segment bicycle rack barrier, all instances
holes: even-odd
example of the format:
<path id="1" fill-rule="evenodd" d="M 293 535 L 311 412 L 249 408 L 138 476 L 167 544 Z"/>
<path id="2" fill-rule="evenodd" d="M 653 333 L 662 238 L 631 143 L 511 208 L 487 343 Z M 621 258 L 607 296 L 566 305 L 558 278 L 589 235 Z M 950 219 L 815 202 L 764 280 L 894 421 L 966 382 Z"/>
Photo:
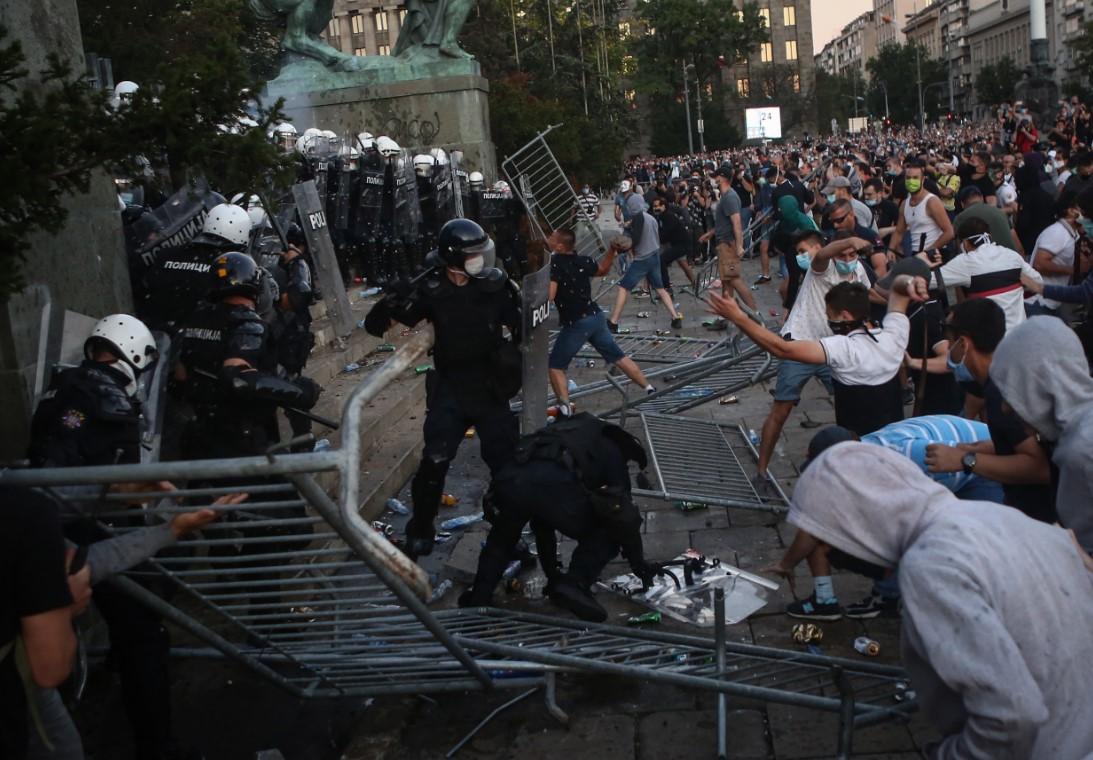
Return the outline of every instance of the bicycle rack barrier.
<path id="1" fill-rule="evenodd" d="M 712 354 L 726 343 L 726 339 L 715 339 L 648 335 L 631 333 L 614 336 L 616 344 L 630 358 L 642 364 L 671 364 L 699 359 Z M 576 355 L 577 359 L 599 359 L 600 355 L 587 342 Z M 551 348 L 559 332 L 554 330 L 551 334 Z"/>
<path id="2" fill-rule="evenodd" d="M 914 709 L 913 701 L 900 701 L 901 670 L 866 663 L 725 642 L 725 625 L 716 625 L 716 639 L 658 633 L 487 609 L 431 611 L 424 601 L 431 593 L 426 575 L 358 515 L 362 409 L 384 386 L 418 362 L 432 343 L 431 330 L 420 332 L 353 390 L 342 413 L 342 447 L 314 453 L 270 453 L 258 457 L 56 469 L 0 471 L 0 483 L 49 489 L 70 508 L 93 514 L 119 536 L 204 505 L 221 512 L 218 522 L 111 581 L 206 646 L 181 650 L 183 656 L 224 656 L 300 698 L 432 693 L 500 688 L 524 690 L 518 700 L 541 688 L 549 712 L 563 722 L 567 717 L 554 701 L 554 678 L 559 671 L 615 675 L 839 713 L 840 752 L 846 757 L 855 727 L 904 717 Z M 642 422 L 658 478 L 656 497 L 698 499 L 711 504 L 776 509 L 786 503 L 783 493 L 765 498 L 749 487 L 740 461 L 756 455 L 739 428 L 643 413 Z M 145 509 L 130 508 L 134 495 L 109 489 L 115 483 L 148 483 Z M 217 496 L 246 491 L 250 499 L 235 507 L 215 504 Z M 338 476 L 337 499 L 326 494 L 316 477 Z M 726 702 L 719 698 L 719 748 L 725 748 Z M 151 581 L 177 589 L 169 602 L 147 588 Z M 166 479 L 179 490 L 167 492 L 155 484 Z"/>

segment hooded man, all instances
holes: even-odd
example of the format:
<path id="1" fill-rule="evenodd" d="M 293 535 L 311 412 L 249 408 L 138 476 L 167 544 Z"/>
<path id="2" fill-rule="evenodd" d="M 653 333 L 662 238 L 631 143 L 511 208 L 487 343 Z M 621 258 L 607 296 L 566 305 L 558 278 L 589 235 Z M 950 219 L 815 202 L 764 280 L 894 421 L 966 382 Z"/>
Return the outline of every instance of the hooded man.
<path id="1" fill-rule="evenodd" d="M 1093 386 L 1088 363 L 1077 335 L 1062 321 L 1052 317 L 1036 316 L 1009 332 L 995 351 L 989 374 L 1005 401 L 1026 424 L 1035 430 L 1052 451 L 1051 458 L 1057 468 L 1056 508 L 1061 524 L 1075 532 L 1078 541 L 1087 552 L 1093 549 Z"/>
<path id="2" fill-rule="evenodd" d="M 1017 511 L 960 500 L 901 455 L 878 446 L 850 442 L 831 447 L 811 464 L 796 486 L 787 521 L 857 559 L 891 569 L 898 564 L 903 602 L 901 655 L 924 712 L 944 738 L 929 756 L 942 759 L 957 758 L 1083 758 L 1093 746 L 1093 706 L 1088 699 L 1088 669 L 1074 664 L 1089 662 L 1093 654 L 1093 579 L 1066 531 L 1029 519 Z"/>

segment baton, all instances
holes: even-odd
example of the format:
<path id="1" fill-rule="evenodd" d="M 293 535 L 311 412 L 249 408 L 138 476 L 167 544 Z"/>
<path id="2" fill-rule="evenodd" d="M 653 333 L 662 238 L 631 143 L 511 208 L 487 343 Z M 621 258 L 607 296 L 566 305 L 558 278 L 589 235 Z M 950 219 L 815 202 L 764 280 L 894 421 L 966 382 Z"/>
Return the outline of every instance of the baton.
<path id="1" fill-rule="evenodd" d="M 287 412 L 293 412 L 333 430 L 340 430 L 340 423 L 309 411 L 289 406 L 281 406 Z M 200 368 L 193 368 L 195 374 L 220 382 L 219 376 Z"/>

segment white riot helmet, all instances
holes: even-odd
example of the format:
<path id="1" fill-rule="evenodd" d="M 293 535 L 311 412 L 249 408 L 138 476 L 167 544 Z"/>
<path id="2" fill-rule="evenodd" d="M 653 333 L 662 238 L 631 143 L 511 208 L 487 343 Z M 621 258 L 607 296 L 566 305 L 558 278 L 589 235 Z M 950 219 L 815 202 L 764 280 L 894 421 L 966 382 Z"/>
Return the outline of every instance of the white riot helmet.
<path id="1" fill-rule="evenodd" d="M 260 206 L 252 206 L 246 211 L 250 221 L 252 229 L 260 229 L 267 226 L 268 217 L 264 209 Z"/>
<path id="2" fill-rule="evenodd" d="M 430 154 L 436 161 L 436 165 L 444 166 L 449 164 L 449 160 L 448 156 L 444 150 L 440 148 L 435 148 L 430 150 Z"/>
<path id="3" fill-rule="evenodd" d="M 475 171 L 469 174 L 469 183 L 472 190 L 481 190 L 484 185 L 484 176 L 481 172 Z"/>
<path id="4" fill-rule="evenodd" d="M 276 125 L 273 129 L 271 135 L 274 142 L 286 151 L 291 149 L 297 140 L 298 134 L 297 129 L 291 123 L 283 122 Z"/>
<path id="5" fill-rule="evenodd" d="M 432 156 L 424 154 L 414 155 L 413 162 L 416 174 L 421 177 L 430 177 L 436 162 Z"/>
<path id="6" fill-rule="evenodd" d="M 502 180 L 500 180 L 494 183 L 493 188 L 494 191 L 502 194 L 508 198 L 512 198 L 512 193 L 509 184 Z"/>
<path id="7" fill-rule="evenodd" d="M 114 91 L 113 100 L 115 107 L 116 107 L 131 100 L 134 94 L 139 90 L 139 86 L 134 82 L 126 80 L 118 83 L 115 87 Z"/>
<path id="8" fill-rule="evenodd" d="M 248 245 L 251 226 L 251 218 L 246 210 L 235 204 L 219 204 L 211 209 L 205 220 L 202 230 L 203 234 L 216 236 L 226 241 L 239 246 L 244 246 Z"/>
<path id="9" fill-rule="evenodd" d="M 338 150 L 341 140 L 335 132 L 331 130 L 323 130 L 322 135 L 326 141 L 330 151 L 335 152 Z"/>
<path id="10" fill-rule="evenodd" d="M 376 141 L 376 147 L 382 157 L 387 158 L 397 156 L 401 151 L 400 146 L 392 139 L 386 136 L 381 136 Z"/>
<path id="11" fill-rule="evenodd" d="M 137 390 L 136 376 L 153 363 L 157 357 L 157 347 L 151 332 L 143 322 L 133 316 L 125 314 L 114 314 L 101 319 L 95 326 L 84 344 L 84 356 L 90 360 L 96 351 L 103 347 L 121 359 L 114 366 L 128 376 L 129 382 L 126 387 L 127 393 L 131 396 L 135 395 Z"/>
<path id="12" fill-rule="evenodd" d="M 315 128 L 308 128 L 297 141 L 297 150 L 302 154 L 313 153 L 318 146 L 320 140 L 325 139 L 322 131 Z"/>

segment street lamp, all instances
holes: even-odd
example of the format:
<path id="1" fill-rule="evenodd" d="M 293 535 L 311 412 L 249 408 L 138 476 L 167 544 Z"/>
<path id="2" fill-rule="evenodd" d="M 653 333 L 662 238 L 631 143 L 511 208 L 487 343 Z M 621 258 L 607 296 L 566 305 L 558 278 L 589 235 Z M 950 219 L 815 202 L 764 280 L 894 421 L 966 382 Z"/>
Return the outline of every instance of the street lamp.
<path id="1" fill-rule="evenodd" d="M 883 90 L 884 95 L 885 111 L 885 117 L 886 119 L 890 118 L 888 96 L 888 90 L 885 82 L 878 80 L 875 83 L 880 86 Z"/>
<path id="2" fill-rule="evenodd" d="M 916 81 L 918 92 L 919 120 L 920 132 L 925 132 L 925 118 L 923 100 L 923 93 L 921 77 L 920 46 L 916 41 L 911 41 L 915 46 L 916 68 Z M 905 14 L 905 18 L 909 20 L 913 18 L 917 13 L 917 5 L 916 8 L 916 13 L 909 14 Z"/>
<path id="3" fill-rule="evenodd" d="M 689 96 L 689 92 L 688 69 L 694 69 L 694 64 L 688 64 L 685 61 L 681 62 L 682 70 L 682 81 L 685 106 L 687 130 L 688 148 L 689 154 L 694 154 L 694 148 L 692 131 L 691 126 L 691 114 Z M 701 110 L 699 113 L 699 119 L 701 119 Z"/>

